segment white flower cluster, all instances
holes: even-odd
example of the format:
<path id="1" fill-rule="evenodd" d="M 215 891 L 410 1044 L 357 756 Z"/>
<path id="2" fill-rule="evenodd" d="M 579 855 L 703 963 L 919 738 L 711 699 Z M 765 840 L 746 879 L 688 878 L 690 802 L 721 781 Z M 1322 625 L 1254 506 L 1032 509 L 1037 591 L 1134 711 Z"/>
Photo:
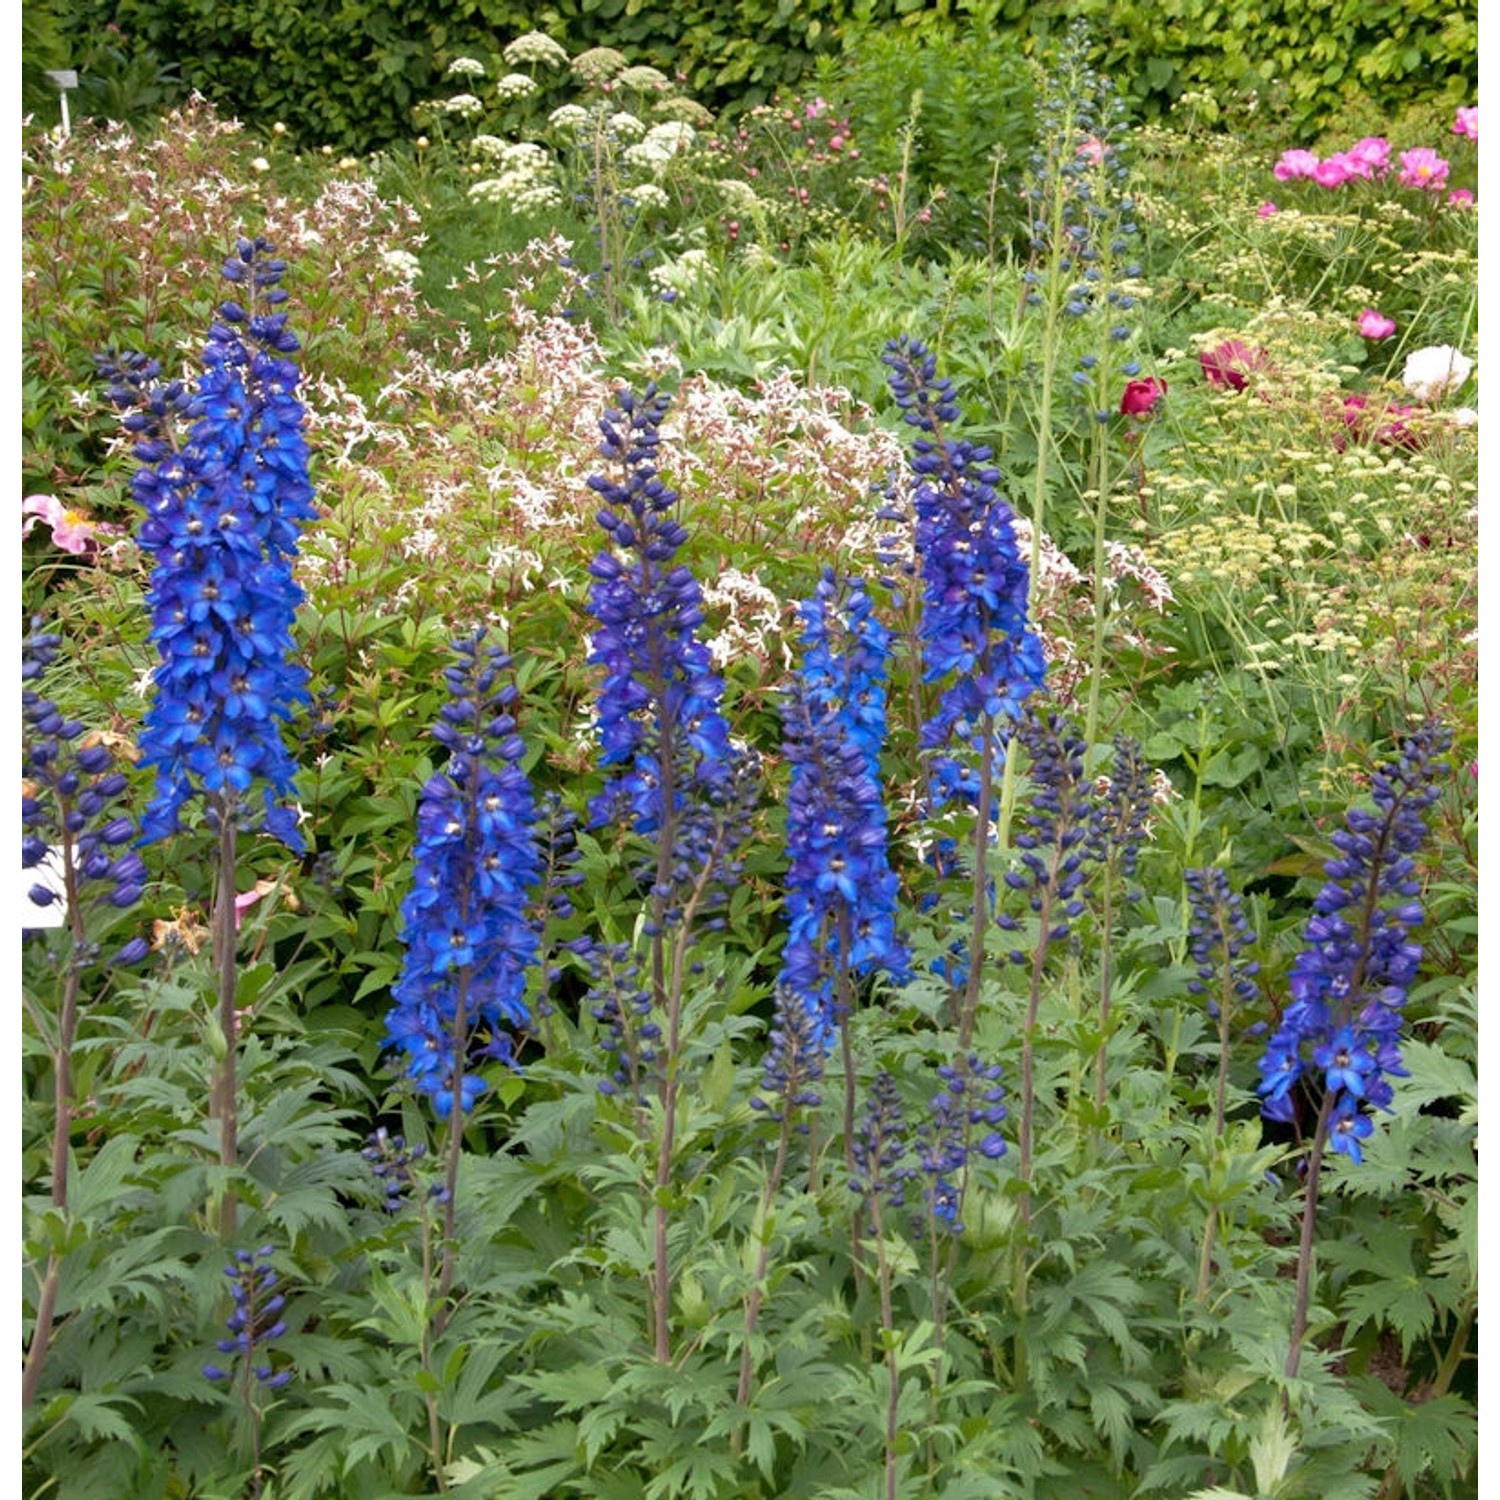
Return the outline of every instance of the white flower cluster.
<path id="1" fill-rule="evenodd" d="M 552 179 L 552 159 L 544 147 L 532 142 L 505 143 L 497 141 L 498 150 L 487 147 L 486 152 L 500 167 L 500 176 L 476 182 L 467 192 L 471 200 L 502 205 L 517 213 L 532 212 L 559 207 L 562 201 L 561 192 Z"/>
<path id="2" fill-rule="evenodd" d="M 639 208 L 665 210 L 670 206 L 670 199 L 666 191 L 654 183 L 645 182 L 622 190 L 622 198 L 630 200 Z"/>
<path id="3" fill-rule="evenodd" d="M 562 67 L 568 63 L 568 54 L 563 46 L 545 34 L 537 31 L 531 31 L 514 40 L 503 49 L 504 61 L 514 68 L 528 64 L 540 64 L 550 67 Z"/>
<path id="4" fill-rule="evenodd" d="M 488 133 L 482 133 L 475 135 L 469 144 L 473 154 L 497 160 L 510 144 L 501 138 Z"/>
<path id="5" fill-rule="evenodd" d="M 625 69 L 619 73 L 615 81 L 618 85 L 640 93 L 661 93 L 671 88 L 670 80 L 657 69 L 648 65 L 637 65 Z"/>
<path id="6" fill-rule="evenodd" d="M 646 125 L 632 113 L 625 111 L 619 111 L 610 115 L 607 124 L 608 130 L 615 136 L 635 141 L 640 139 L 646 134 Z"/>
<path id="7" fill-rule="evenodd" d="M 480 100 L 472 94 L 461 93 L 439 103 L 438 107 L 446 113 L 464 118 L 475 117 L 483 113 L 483 106 Z"/>
<path id="8" fill-rule="evenodd" d="M 472 77 L 481 78 L 486 76 L 486 71 L 482 63 L 475 59 L 467 57 L 460 57 L 454 59 L 447 67 L 445 76 L 454 77 Z"/>
<path id="9" fill-rule="evenodd" d="M 712 275 L 712 268 L 706 250 L 692 247 L 674 260 L 669 259 L 650 269 L 649 277 L 657 292 L 692 293 Z"/>
<path id="10" fill-rule="evenodd" d="M 496 86 L 497 95 L 503 101 L 510 101 L 522 99 L 536 92 L 538 87 L 535 81 L 527 75 L 518 73 L 511 73 L 501 77 Z"/>
<path id="11" fill-rule="evenodd" d="M 595 47 L 587 50 L 574 59 L 571 65 L 573 73 L 585 83 L 594 84 L 605 82 L 626 67 L 626 58 L 616 50 L 608 47 Z"/>
<path id="12" fill-rule="evenodd" d="M 576 104 L 566 104 L 555 109 L 549 117 L 549 126 L 560 131 L 573 131 L 581 129 L 588 124 L 590 117 L 588 110 Z"/>
<path id="13" fill-rule="evenodd" d="M 408 251 L 400 249 L 392 249 L 381 252 L 381 259 L 385 265 L 398 273 L 409 286 L 415 282 L 420 272 L 420 263 L 417 256 Z"/>
<path id="14" fill-rule="evenodd" d="M 684 122 L 662 122 L 649 128 L 642 139 L 624 151 L 624 158 L 630 165 L 654 171 L 670 163 L 674 158 L 691 150 L 696 139 L 696 131 Z"/>
<path id="15" fill-rule="evenodd" d="M 719 190 L 727 208 L 734 212 L 742 214 L 753 214 L 759 206 L 759 199 L 749 184 L 740 179 L 721 179 L 716 181 L 715 185 Z"/>

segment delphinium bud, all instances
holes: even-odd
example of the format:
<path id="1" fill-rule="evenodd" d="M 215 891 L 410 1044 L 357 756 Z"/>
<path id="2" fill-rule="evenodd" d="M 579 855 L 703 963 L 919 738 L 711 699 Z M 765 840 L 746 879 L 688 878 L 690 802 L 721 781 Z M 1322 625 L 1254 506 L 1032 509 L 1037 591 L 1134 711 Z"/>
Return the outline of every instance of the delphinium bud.
<path id="1" fill-rule="evenodd" d="M 271 1362 L 269 1346 L 287 1333 L 287 1325 L 280 1315 L 285 1305 L 285 1295 L 278 1290 L 279 1278 L 272 1264 L 274 1246 L 266 1245 L 253 1252 L 246 1250 L 236 1251 L 233 1264 L 224 1269 L 232 1284 L 233 1309 L 226 1325 L 231 1336 L 215 1345 L 221 1354 L 237 1356 L 261 1386 L 272 1390 L 288 1384 L 295 1373 L 289 1366 L 278 1371 Z M 212 1363 L 203 1369 L 204 1376 L 211 1381 L 229 1380 L 234 1371 Z"/>
<path id="2" fill-rule="evenodd" d="M 76 940 L 83 931 L 83 915 L 89 904 L 124 910 L 139 902 L 148 876 L 142 860 L 131 846 L 136 834 L 135 824 L 117 806 L 128 785 L 107 745 L 87 733 L 81 721 L 65 719 L 54 703 L 40 695 L 35 686 L 57 657 L 61 639 L 35 625 L 23 643 L 22 686 L 23 732 L 22 869 L 36 870 L 48 863 L 62 885 L 35 883 L 28 897 L 37 908 L 63 903 Z M 145 939 L 137 936 L 110 957 L 114 964 L 138 963 L 150 951 Z M 92 947 L 74 952 L 74 962 L 83 962 L 97 953 Z"/>
<path id="3" fill-rule="evenodd" d="M 1017 734 L 1030 755 L 1031 799 L 1014 840 L 1024 871 L 1009 871 L 1004 880 L 1014 890 L 1028 892 L 1032 912 L 1048 916 L 1039 940 L 1046 946 L 1069 936 L 1071 922 L 1083 912 L 1085 904 L 1080 892 L 1096 855 L 1088 837 L 1093 826 L 1094 806 L 1091 790 L 1083 780 L 1086 745 L 1059 713 L 1035 710 L 1024 717 Z M 1004 929 L 1015 931 L 1019 925 L 1014 918 L 1003 914 L 996 921 Z M 1016 964 L 1030 964 L 1033 956 L 1016 949 L 1009 955 Z"/>
<path id="4" fill-rule="evenodd" d="M 387 1044 L 401 1048 L 407 1058 L 406 1073 L 431 1099 L 440 1118 L 471 1110 L 485 1086 L 470 1064 L 482 1056 L 512 1062 L 511 1029 L 527 1027 L 531 1016 L 524 1001 L 527 971 L 537 956 L 538 936 L 527 906 L 541 870 L 533 829 L 537 813 L 530 785 L 519 765 L 526 751 L 511 712 L 516 690 L 502 679 L 509 660 L 497 647 L 484 647 L 482 630 L 452 646 L 458 661 L 445 672 L 450 695 L 432 735 L 450 751 L 445 767 L 424 784 L 419 804 L 413 885 L 402 903 L 403 970 L 393 992 L 396 1004 L 387 1017 Z"/>
<path id="5" fill-rule="evenodd" d="M 1011 510 L 998 492 L 1000 477 L 988 449 L 948 435 L 959 414 L 950 381 L 937 378 L 935 357 L 917 340 L 891 340 L 882 358 L 890 371 L 888 383 L 907 423 L 919 430 L 912 442 L 916 550 L 920 561 L 924 602 L 920 627 L 924 681 L 944 684 L 935 713 L 921 728 L 921 744 L 938 752 L 932 767 L 937 800 L 955 795 L 972 804 L 978 799 L 979 779 L 976 766 L 988 724 L 998 758 L 1027 697 L 1042 683 L 1046 669 L 1040 638 L 1028 622 L 1028 570 L 1016 547 Z M 962 745 L 971 753 L 960 758 L 949 752 Z"/>
<path id="6" fill-rule="evenodd" d="M 298 852 L 303 846 L 288 799 L 296 770 L 279 727 L 306 698 L 306 670 L 293 662 L 292 625 L 302 594 L 291 575 L 302 524 L 315 518 L 296 367 L 287 357 L 300 346 L 275 307 L 287 294 L 277 285 L 286 265 L 260 240 L 242 240 L 223 269 L 227 279 L 246 288 L 250 312 L 236 302 L 223 303 L 203 353 L 204 370 L 189 401 L 179 386 L 158 387 L 155 366 L 136 357 L 101 362 L 126 428 L 137 435 L 133 494 L 145 513 L 137 542 L 155 561 L 147 591 L 152 643 L 160 656 L 140 742 L 143 762 L 157 771 L 155 791 L 142 823 L 146 838 L 157 839 L 176 830 L 181 809 L 196 794 L 206 794 L 211 818 L 225 805 L 240 810 L 255 781 L 265 783 L 264 827 Z M 185 440 L 178 446 L 179 427 L 189 423 Z"/>
<path id="7" fill-rule="evenodd" d="M 777 988 L 774 1019 L 762 1065 L 762 1079 L 759 1092 L 749 1100 L 751 1107 L 779 1124 L 794 1116 L 797 1111 L 817 1109 L 822 1099 L 814 1086 L 822 1079 L 825 1045 L 819 1020 L 800 996 L 784 985 Z M 805 1134 L 808 1124 L 800 1121 L 795 1128 Z"/>
<path id="8" fill-rule="evenodd" d="M 1188 943 L 1198 976 L 1187 985 L 1191 993 L 1208 996 L 1208 1012 L 1217 1019 L 1222 1009 L 1213 989 L 1227 972 L 1233 999 L 1250 1006 L 1259 999 L 1259 962 L 1243 955 L 1256 943 L 1256 936 L 1244 913 L 1242 897 L 1231 889 L 1226 871 L 1221 866 L 1185 870 L 1183 878 L 1189 894 L 1191 913 Z"/>
<path id="9" fill-rule="evenodd" d="M 916 1150 L 927 1181 L 926 1202 L 931 1215 L 953 1233 L 963 1232 L 961 1216 L 966 1170 L 972 1150 L 991 1160 L 1005 1153 L 1005 1142 L 995 1128 L 1005 1117 L 999 1064 L 987 1064 L 975 1053 L 962 1055 L 956 1064 L 940 1066 L 937 1071 L 942 1083 L 933 1101 L 930 1117 L 917 1127 Z"/>
<path id="10" fill-rule="evenodd" d="M 1387 1077 L 1404 1076 L 1400 1048 L 1401 1013 L 1420 964 L 1423 950 L 1408 935 L 1423 917 L 1414 857 L 1427 836 L 1426 812 L 1439 795 L 1435 780 L 1447 766 L 1440 758 L 1452 740 L 1447 730 L 1429 720 L 1406 741 L 1399 761 L 1376 770 L 1371 780 L 1372 808 L 1356 807 L 1347 813 L 1345 829 L 1332 835 L 1338 855 L 1324 865 L 1327 881 L 1318 895 L 1288 980 L 1292 998 L 1262 1060 L 1259 1089 L 1266 1117 L 1289 1122 L 1294 1116 L 1293 1091 L 1303 1079 L 1320 1093 L 1329 1119 L 1329 1140 L 1334 1149 L 1361 1162 L 1360 1141 L 1373 1133 L 1368 1108 L 1388 1109 L 1394 1096 Z"/>
<path id="11" fill-rule="evenodd" d="M 1134 879 L 1141 851 L 1148 834 L 1152 810 L 1158 797 L 1153 769 L 1143 757 L 1140 742 L 1124 735 L 1116 735 L 1113 744 L 1114 751 L 1108 775 L 1100 777 L 1095 784 L 1088 839 L 1091 856 L 1099 863 L 1112 863 L 1126 880 Z"/>
<path id="12" fill-rule="evenodd" d="M 877 1197 L 898 1208 L 904 1204 L 905 1187 L 916 1172 L 906 1162 L 909 1143 L 907 1126 L 895 1079 L 883 1069 L 873 1079 L 853 1142 L 853 1171 L 849 1183 L 851 1190 L 866 1200 Z"/>
<path id="13" fill-rule="evenodd" d="M 413 1166 L 426 1157 L 426 1146 L 420 1143 L 409 1148 L 401 1135 L 392 1136 L 385 1127 L 381 1127 L 369 1136 L 360 1156 L 370 1165 L 372 1174 L 383 1191 L 385 1210 L 392 1215 L 398 1213 L 408 1204 L 415 1181 Z"/>
<path id="14" fill-rule="evenodd" d="M 587 936 L 568 942 L 569 951 L 582 960 L 591 975 L 588 1008 L 600 1028 L 598 1046 L 612 1062 L 612 1073 L 598 1084 L 600 1092 L 607 1095 L 625 1094 L 638 1108 L 644 1108 L 648 1091 L 660 1081 L 658 1063 L 662 1037 L 660 1025 L 652 1019 L 652 997 L 641 981 L 640 965 L 628 943 L 604 945 Z"/>

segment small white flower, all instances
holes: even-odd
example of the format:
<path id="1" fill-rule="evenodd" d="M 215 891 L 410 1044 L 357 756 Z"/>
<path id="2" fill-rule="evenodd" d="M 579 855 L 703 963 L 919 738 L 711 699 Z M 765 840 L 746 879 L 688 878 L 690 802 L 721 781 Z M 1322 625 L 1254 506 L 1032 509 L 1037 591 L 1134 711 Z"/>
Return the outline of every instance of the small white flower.
<path id="1" fill-rule="evenodd" d="M 442 102 L 440 107 L 447 113 L 464 118 L 475 117 L 483 112 L 483 106 L 480 100 L 471 94 L 461 93 Z"/>
<path id="2" fill-rule="evenodd" d="M 263 173 L 270 170 L 270 163 L 265 157 L 257 157 L 252 160 L 251 165 L 252 169 L 258 173 Z"/>
<path id="3" fill-rule="evenodd" d="M 1474 427 L 1478 425 L 1478 412 L 1472 408 L 1465 407 L 1454 409 L 1447 414 L 1452 425 L 1462 428 Z"/>
<path id="4" fill-rule="evenodd" d="M 624 111 L 620 111 L 611 115 L 608 121 L 608 129 L 615 135 L 637 141 L 646 133 L 646 126 L 634 114 Z"/>
<path id="5" fill-rule="evenodd" d="M 622 197 L 631 200 L 640 208 L 666 210 L 670 205 L 670 199 L 665 190 L 653 183 L 643 183 L 624 189 Z"/>
<path id="6" fill-rule="evenodd" d="M 1461 387 L 1468 378 L 1473 368 L 1473 362 L 1453 346 L 1442 345 L 1423 348 L 1408 354 L 1402 373 L 1402 383 L 1409 393 L 1424 402 L 1433 402 Z"/>
<path id="7" fill-rule="evenodd" d="M 410 252 L 400 249 L 394 249 L 380 252 L 383 263 L 399 274 L 409 284 L 414 283 L 420 272 L 420 263 L 417 257 Z"/>
<path id="8" fill-rule="evenodd" d="M 504 61 L 514 68 L 529 63 L 538 63 L 551 67 L 562 67 L 568 63 L 568 54 L 563 46 L 545 34 L 538 31 L 531 31 L 511 42 L 503 51 Z"/>
<path id="9" fill-rule="evenodd" d="M 476 134 L 469 144 L 474 154 L 496 159 L 501 157 L 509 144 L 501 138 L 487 133 Z"/>
<path id="10" fill-rule="evenodd" d="M 553 111 L 549 118 L 549 126 L 559 130 L 577 130 L 587 125 L 589 120 L 589 112 L 581 106 L 573 104 L 565 104 Z"/>
<path id="11" fill-rule="evenodd" d="M 499 98 L 505 101 L 511 101 L 524 98 L 536 92 L 538 87 L 535 81 L 527 75 L 518 73 L 510 73 L 501 78 L 496 85 L 496 91 Z"/>
<path id="12" fill-rule="evenodd" d="M 450 62 L 446 70 L 446 76 L 453 77 L 472 77 L 481 78 L 486 76 L 486 71 L 482 63 L 475 59 L 467 57 L 459 57 Z"/>

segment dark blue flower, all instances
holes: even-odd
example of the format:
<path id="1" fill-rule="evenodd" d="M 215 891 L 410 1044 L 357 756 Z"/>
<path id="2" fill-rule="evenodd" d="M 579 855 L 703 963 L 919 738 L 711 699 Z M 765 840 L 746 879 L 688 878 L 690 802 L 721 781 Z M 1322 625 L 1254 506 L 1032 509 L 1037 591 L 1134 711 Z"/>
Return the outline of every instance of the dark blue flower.
<path id="1" fill-rule="evenodd" d="M 424 785 L 418 807 L 413 883 L 402 904 L 403 971 L 392 991 L 396 1004 L 387 1017 L 387 1043 L 406 1054 L 406 1074 L 431 1098 L 440 1117 L 471 1110 L 486 1086 L 471 1066 L 471 1052 L 511 1060 L 510 1031 L 530 1024 L 524 997 L 528 970 L 537 958 L 539 940 L 530 900 L 541 877 L 541 858 L 534 832 L 538 809 L 520 764 L 525 752 L 511 713 L 515 690 L 501 679 L 509 661 L 498 648 L 485 648 L 482 631 L 452 646 L 459 661 L 445 672 L 450 697 L 432 734 L 450 752 L 446 765 Z"/>
<path id="2" fill-rule="evenodd" d="M 1294 1116 L 1294 1091 L 1303 1079 L 1317 1088 L 1330 1112 L 1330 1140 L 1335 1149 L 1361 1161 L 1359 1142 L 1372 1132 L 1364 1107 L 1388 1108 L 1393 1096 L 1387 1077 L 1403 1075 L 1400 1054 L 1401 1012 L 1421 961 L 1422 949 L 1409 935 L 1423 917 L 1414 857 L 1427 835 L 1426 812 L 1439 795 L 1434 781 L 1446 765 L 1440 758 L 1452 738 L 1443 727 L 1428 721 L 1406 741 L 1399 761 L 1376 770 L 1371 781 L 1372 808 L 1351 808 L 1344 828 L 1331 837 L 1338 854 L 1324 865 L 1327 880 L 1317 897 L 1289 976 L 1290 1001 L 1260 1063 L 1264 1115 L 1289 1122 Z"/>
<path id="3" fill-rule="evenodd" d="M 155 561 L 147 591 L 152 642 L 160 659 L 140 742 L 143 762 L 157 771 L 154 795 L 141 824 L 147 840 L 175 831 L 182 808 L 195 795 L 206 794 L 213 817 L 228 808 L 243 816 L 253 782 L 265 782 L 273 815 L 262 824 L 301 852 L 294 819 L 284 814 L 297 769 L 282 739 L 281 725 L 306 698 L 306 671 L 294 662 L 293 622 L 302 594 L 291 575 L 301 527 L 316 516 L 308 477 L 303 408 L 295 394 L 299 371 L 284 357 L 299 347 L 282 314 L 264 311 L 286 296 L 276 284 L 284 267 L 260 239 L 242 240 L 224 271 L 229 280 L 248 284 L 255 315 L 232 303 L 211 328 L 196 389 L 189 395 L 179 384 L 160 385 L 158 367 L 136 355 L 101 362 L 115 404 L 128 412 L 124 423 L 137 437 L 133 492 L 144 513 L 137 541 Z M 185 426 L 180 452 L 171 436 Z"/>
<path id="4" fill-rule="evenodd" d="M 268 1359 L 269 1345 L 286 1335 L 287 1325 L 281 1316 L 286 1300 L 272 1262 L 274 1247 L 266 1244 L 254 1252 L 239 1250 L 224 1273 L 232 1282 L 233 1309 L 227 1323 L 230 1338 L 219 1340 L 216 1347 L 220 1353 L 235 1356 L 252 1370 L 258 1383 L 271 1390 L 290 1383 L 294 1372 L 289 1366 L 277 1371 Z M 203 1368 L 204 1377 L 212 1381 L 229 1380 L 234 1372 L 211 1363 Z"/>

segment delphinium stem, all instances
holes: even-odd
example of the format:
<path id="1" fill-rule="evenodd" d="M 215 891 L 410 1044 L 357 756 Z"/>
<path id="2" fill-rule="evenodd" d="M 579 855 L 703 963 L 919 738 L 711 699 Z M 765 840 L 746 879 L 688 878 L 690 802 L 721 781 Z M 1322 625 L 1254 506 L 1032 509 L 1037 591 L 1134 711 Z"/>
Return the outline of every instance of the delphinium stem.
<path id="1" fill-rule="evenodd" d="M 219 1164 L 227 1170 L 236 1167 L 238 1158 L 237 1062 L 238 1044 L 237 986 L 236 875 L 237 810 L 233 796 L 213 798 L 219 824 L 217 850 L 217 882 L 213 929 L 213 947 L 217 984 L 217 1022 L 224 1051 L 216 1072 L 212 1093 L 212 1111 L 219 1121 Z M 226 1185 L 218 1205 L 219 1236 L 226 1243 L 234 1238 L 238 1205 L 233 1189 Z"/>

